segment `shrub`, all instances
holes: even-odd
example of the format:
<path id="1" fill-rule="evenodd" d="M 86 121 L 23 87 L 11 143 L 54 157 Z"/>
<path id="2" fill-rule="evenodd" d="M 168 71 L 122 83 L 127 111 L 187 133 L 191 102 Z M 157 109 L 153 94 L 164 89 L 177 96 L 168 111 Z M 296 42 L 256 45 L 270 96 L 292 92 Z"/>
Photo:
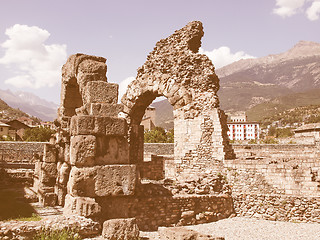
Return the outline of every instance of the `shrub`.
<path id="1" fill-rule="evenodd" d="M 159 127 L 154 128 L 156 129 L 145 131 L 144 136 L 144 142 L 147 143 L 173 143 L 174 141 L 174 130 L 172 129 L 166 132 L 163 128 Z"/>
<path id="2" fill-rule="evenodd" d="M 33 240 L 80 240 L 82 239 L 77 232 L 77 231 L 70 229 L 47 229 L 43 228 L 43 229 L 33 237 Z"/>
<path id="3" fill-rule="evenodd" d="M 25 130 L 24 137 L 25 141 L 40 142 L 47 142 L 50 140 L 51 136 L 55 131 L 47 127 L 44 127 L 40 126 L 42 127 L 38 127 L 27 129 Z"/>

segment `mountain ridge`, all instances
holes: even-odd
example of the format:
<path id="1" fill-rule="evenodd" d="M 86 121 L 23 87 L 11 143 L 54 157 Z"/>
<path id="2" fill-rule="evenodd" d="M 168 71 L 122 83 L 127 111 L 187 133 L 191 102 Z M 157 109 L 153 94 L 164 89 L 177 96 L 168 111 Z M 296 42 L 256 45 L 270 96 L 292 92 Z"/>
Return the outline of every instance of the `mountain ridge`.
<path id="1" fill-rule="evenodd" d="M 48 101 L 37 96 L 32 93 L 21 91 L 13 92 L 9 89 L 5 90 L 0 89 L 0 98 L 7 104 L 13 108 L 18 108 L 29 115 L 34 116 L 45 121 L 53 121 L 56 117 L 58 105 Z"/>

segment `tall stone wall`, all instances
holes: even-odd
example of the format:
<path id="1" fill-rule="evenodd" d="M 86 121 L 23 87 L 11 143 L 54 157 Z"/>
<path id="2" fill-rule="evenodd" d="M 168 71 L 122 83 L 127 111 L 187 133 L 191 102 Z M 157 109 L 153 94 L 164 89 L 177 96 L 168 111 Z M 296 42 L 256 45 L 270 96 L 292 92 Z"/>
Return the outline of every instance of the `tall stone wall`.
<path id="1" fill-rule="evenodd" d="M 126 93 L 121 100 L 124 105 L 124 110 L 129 126 L 130 158 L 139 162 L 143 160 L 141 154 L 138 157 L 139 151 L 132 151 L 139 148 L 142 143 L 137 140 L 143 132 L 138 129 L 145 110 L 152 102 L 156 97 L 165 96 L 173 106 L 174 110 L 175 151 L 174 152 L 177 169 L 172 172 L 172 178 L 182 174 L 190 174 L 200 168 L 196 166 L 205 164 L 209 167 L 217 168 L 221 168 L 223 159 L 233 158 L 234 156 L 228 140 L 226 118 L 224 112 L 220 110 L 217 92 L 219 88 L 219 80 L 214 71 L 214 66 L 207 56 L 202 54 L 197 54 L 201 44 L 201 39 L 204 33 L 201 22 L 195 21 L 190 23 L 167 38 L 159 41 L 152 52 L 148 55 L 147 60 L 143 66 L 138 69 L 138 73 L 136 79 L 129 85 Z"/>

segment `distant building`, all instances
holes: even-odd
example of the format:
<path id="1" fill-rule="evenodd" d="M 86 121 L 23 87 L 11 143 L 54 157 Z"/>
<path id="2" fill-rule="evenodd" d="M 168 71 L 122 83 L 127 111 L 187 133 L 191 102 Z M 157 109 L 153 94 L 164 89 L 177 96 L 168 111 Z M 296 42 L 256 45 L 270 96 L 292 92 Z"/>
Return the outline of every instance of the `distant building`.
<path id="1" fill-rule="evenodd" d="M 23 138 L 25 130 L 31 128 L 31 127 L 22 122 L 18 120 L 13 120 L 9 121 L 6 121 L 6 125 L 7 123 L 10 127 L 10 130 L 14 131 L 14 137 L 12 136 L 13 134 L 13 132 L 10 136 L 16 140 L 23 140 Z"/>
<path id="2" fill-rule="evenodd" d="M 154 107 L 148 106 L 146 110 L 141 122 L 141 126 L 142 125 L 144 126 L 144 130 L 151 130 L 155 128 L 156 127 L 155 123 L 156 115 L 156 109 Z"/>
<path id="3" fill-rule="evenodd" d="M 298 143 L 305 143 L 305 144 L 309 143 L 313 143 L 316 141 L 320 141 L 320 123 L 314 123 L 310 124 L 307 124 L 300 127 L 294 130 L 295 136 L 296 139 Z"/>
<path id="4" fill-rule="evenodd" d="M 56 128 L 55 127 L 53 122 L 47 121 L 49 122 L 42 122 L 39 124 L 43 127 L 46 127 L 52 129 Z"/>
<path id="5" fill-rule="evenodd" d="M 258 122 L 248 121 L 247 122 L 247 118 L 245 114 L 236 114 L 238 115 L 234 115 L 230 116 L 230 120 L 227 124 L 229 129 L 228 130 L 228 135 L 230 140 L 255 140 L 259 139 L 260 135 L 260 127 Z"/>
<path id="6" fill-rule="evenodd" d="M 3 122 L 0 122 L 0 137 L 5 136 L 9 136 L 9 130 L 10 126 L 7 124 Z"/>
<path id="7" fill-rule="evenodd" d="M 31 126 L 29 127 L 35 126 L 39 125 L 38 124 L 36 121 L 28 117 L 23 117 L 25 116 L 17 118 L 17 120 L 25 124 L 26 125 Z"/>

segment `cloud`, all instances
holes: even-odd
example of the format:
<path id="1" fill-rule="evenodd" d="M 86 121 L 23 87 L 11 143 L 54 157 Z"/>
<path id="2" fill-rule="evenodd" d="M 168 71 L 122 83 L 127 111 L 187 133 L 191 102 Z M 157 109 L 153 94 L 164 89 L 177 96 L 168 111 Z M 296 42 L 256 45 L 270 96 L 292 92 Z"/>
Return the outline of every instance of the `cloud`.
<path id="1" fill-rule="evenodd" d="M 305 12 L 307 16 L 308 19 L 312 21 L 318 20 L 320 16 L 320 0 L 276 0 L 276 8 L 273 9 L 273 13 L 274 13 L 284 18 L 286 17 L 290 17 L 300 12 L 301 13 Z M 306 4 L 311 2 L 311 6 L 310 7 L 306 9 Z"/>
<path id="2" fill-rule="evenodd" d="M 129 77 L 120 82 L 119 87 L 119 103 L 121 100 L 122 96 L 126 93 L 128 85 L 136 78 L 134 77 Z"/>
<path id="3" fill-rule="evenodd" d="M 201 48 L 199 49 L 199 53 L 204 54 L 206 54 L 212 61 L 216 69 L 217 69 L 232 63 L 241 59 L 256 58 L 253 56 L 249 55 L 242 51 L 239 51 L 235 53 L 231 53 L 231 51 L 229 47 L 223 46 L 221 48 L 215 49 L 211 51 L 205 51 L 205 50 Z"/>
<path id="4" fill-rule="evenodd" d="M 25 87 L 38 89 L 44 87 L 52 87 L 60 82 L 61 74 L 61 68 L 67 58 L 66 45 L 53 44 L 49 45 L 44 44 L 51 34 L 47 31 L 36 26 L 29 27 L 31 26 L 17 24 L 5 30 L 5 34 L 10 38 L 0 45 L 5 51 L 5 55 L 0 60 L 0 64 L 4 65 L 17 75 L 4 81 L 7 83 L 19 88 L 25 88 Z"/>
<path id="5" fill-rule="evenodd" d="M 276 0 L 276 4 L 277 8 L 273 9 L 273 13 L 274 13 L 282 17 L 288 17 L 292 16 L 302 9 L 303 5 L 305 4 L 305 0 Z"/>
<path id="6" fill-rule="evenodd" d="M 319 19 L 320 11 L 320 1 L 314 1 L 311 6 L 307 9 L 306 13 L 309 20 L 314 21 Z"/>

